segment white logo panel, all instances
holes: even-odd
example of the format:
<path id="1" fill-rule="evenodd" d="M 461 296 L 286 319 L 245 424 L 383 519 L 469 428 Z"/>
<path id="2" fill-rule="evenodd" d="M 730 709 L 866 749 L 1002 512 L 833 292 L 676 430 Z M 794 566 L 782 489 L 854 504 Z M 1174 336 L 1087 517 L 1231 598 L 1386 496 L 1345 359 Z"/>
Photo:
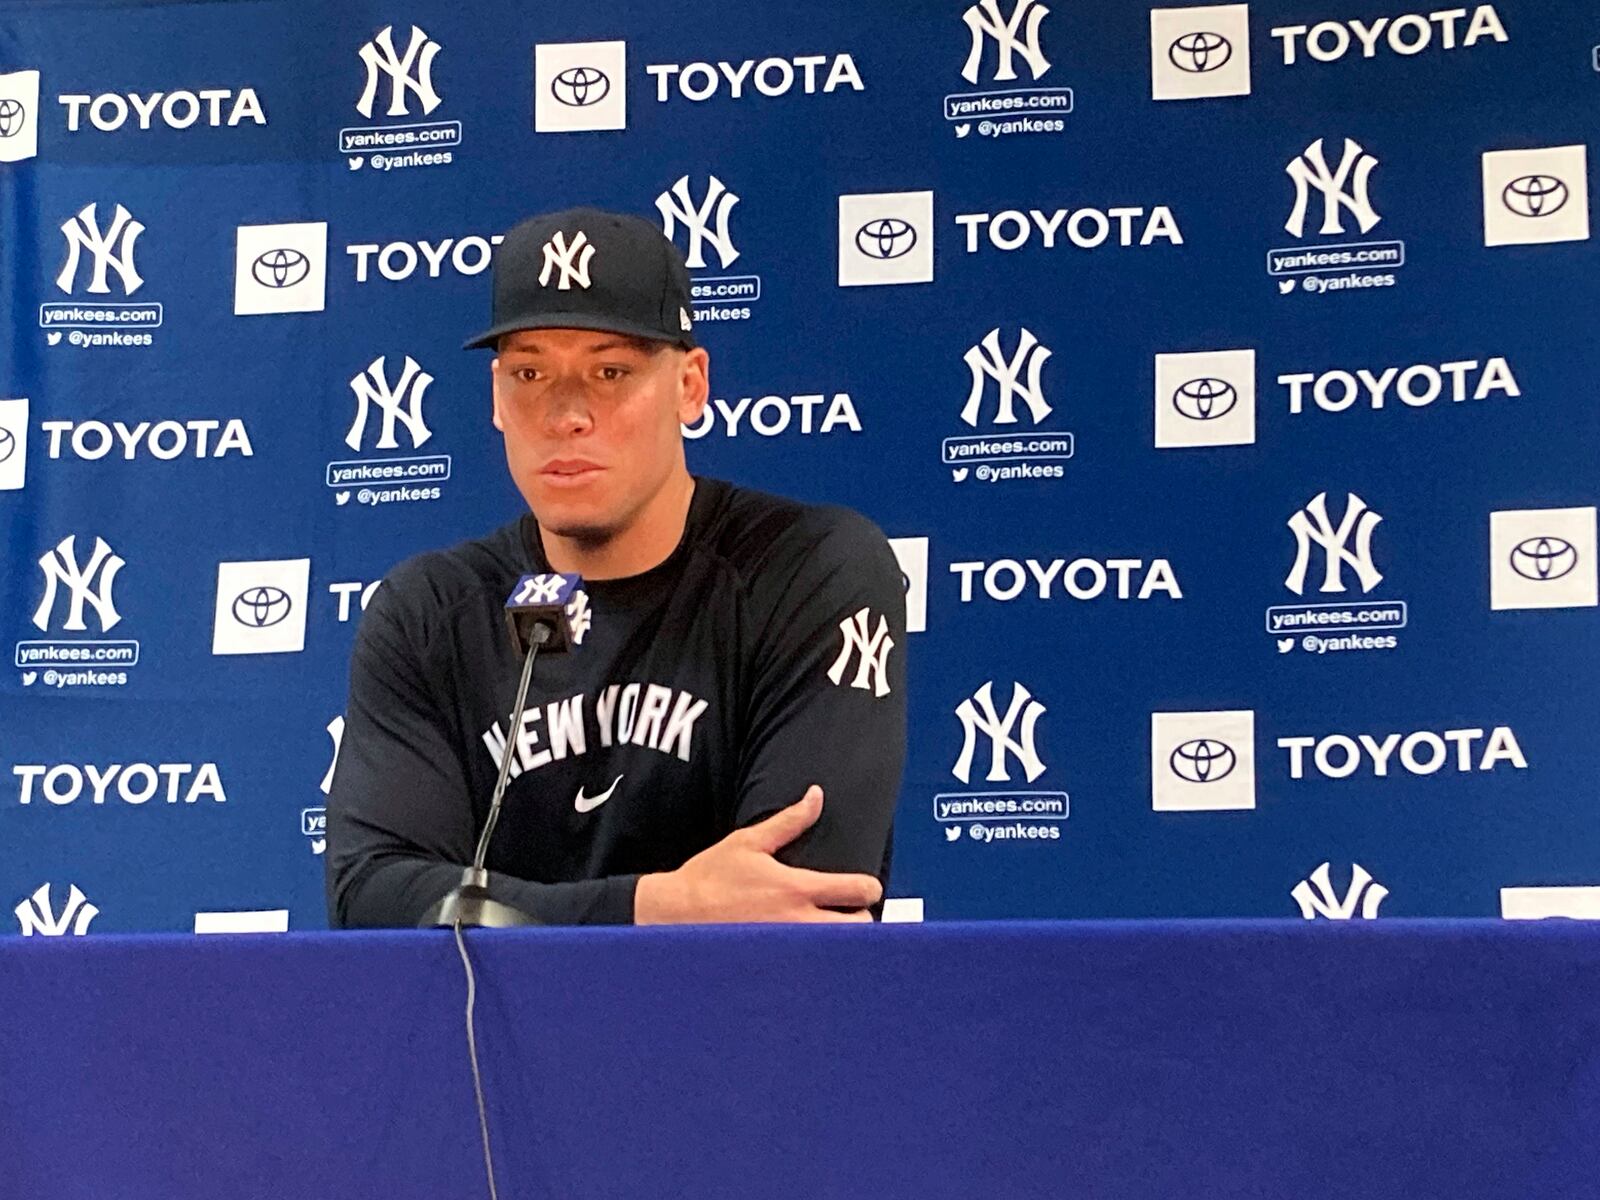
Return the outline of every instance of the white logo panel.
<path id="1" fill-rule="evenodd" d="M 38 150 L 38 127 L 40 72 L 36 70 L 0 73 L 0 162 L 17 162 L 36 157 Z"/>
<path id="2" fill-rule="evenodd" d="M 1503 919 L 1542 919 L 1554 917 L 1577 919 L 1600 920 L 1600 886 L 1527 886 L 1523 887 L 1504 887 L 1500 889 L 1501 915 Z"/>
<path id="3" fill-rule="evenodd" d="M 1153 713 L 1151 738 L 1152 810 L 1174 812 L 1252 810 L 1256 807 L 1254 710 Z"/>
<path id="4" fill-rule="evenodd" d="M 925 632 L 927 627 L 927 613 L 929 538 L 925 537 L 890 538 L 889 542 L 901 569 L 905 588 L 906 618 L 906 633 Z"/>
<path id="5" fill-rule="evenodd" d="M 283 933 L 288 931 L 288 909 L 264 910 L 196 912 L 194 922 L 194 934 Z"/>
<path id="6" fill-rule="evenodd" d="M 1246 445 L 1256 441 L 1256 355 L 1254 349 L 1157 354 L 1155 362 L 1155 444 L 1157 448 Z"/>
<path id="7" fill-rule="evenodd" d="M 295 223 L 239 226 L 237 230 L 234 311 L 236 315 L 319 312 L 325 309 L 327 257 L 327 222 Z"/>
<path id="8" fill-rule="evenodd" d="M 1597 606 L 1597 511 L 1595 507 L 1498 511 L 1490 513 L 1491 605 L 1492 610 L 1585 607 Z"/>
<path id="9" fill-rule="evenodd" d="M 20 490 L 25 486 L 28 426 L 30 407 L 29 399 L 0 400 L 0 491 Z"/>
<path id="10" fill-rule="evenodd" d="M 934 274 L 933 237 L 933 191 L 855 194 L 839 196 L 838 266 L 840 286 L 866 286 L 933 282 Z"/>
<path id="11" fill-rule="evenodd" d="M 299 652 L 304 650 L 310 565 L 310 559 L 223 562 L 218 565 L 218 584 L 215 608 L 212 654 L 217 655 L 244 655 Z"/>
<path id="12" fill-rule="evenodd" d="M 1150 14 L 1152 91 L 1154 100 L 1167 100 L 1249 95 L 1251 87 L 1248 4 L 1228 4 L 1187 8 L 1153 9 Z"/>
<path id="13" fill-rule="evenodd" d="M 1487 151 L 1482 157 L 1484 236 L 1486 246 L 1583 241 L 1590 237 L 1586 146 L 1578 145 L 1519 150 Z"/>
<path id="14" fill-rule="evenodd" d="M 626 44 L 623 40 L 573 43 L 544 43 L 534 46 L 534 127 L 536 132 L 623 130 L 626 126 Z"/>

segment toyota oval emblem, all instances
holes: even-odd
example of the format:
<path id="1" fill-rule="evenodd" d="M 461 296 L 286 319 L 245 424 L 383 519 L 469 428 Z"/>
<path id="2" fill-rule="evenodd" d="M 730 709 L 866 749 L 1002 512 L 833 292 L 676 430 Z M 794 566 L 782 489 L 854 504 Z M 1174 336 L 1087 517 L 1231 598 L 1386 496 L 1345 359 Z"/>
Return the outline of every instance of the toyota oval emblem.
<path id="1" fill-rule="evenodd" d="M 1559 579 L 1571 573 L 1578 564 L 1578 554 L 1575 546 L 1564 538 L 1545 536 L 1526 538 L 1514 547 L 1510 556 L 1510 564 L 1517 574 L 1532 581 L 1543 582 Z"/>
<path id="2" fill-rule="evenodd" d="M 276 625 L 288 617 L 292 609 L 292 603 L 287 593 L 280 588 L 263 585 L 247 589 L 236 597 L 232 606 L 233 616 L 239 624 L 254 628 L 266 628 Z"/>
<path id="3" fill-rule="evenodd" d="M 1173 405 L 1183 416 L 1197 420 L 1213 420 L 1224 416 L 1234 408 L 1238 401 L 1237 390 L 1227 381 L 1211 377 L 1202 377 L 1187 381 L 1179 386 L 1173 394 Z"/>
<path id="4" fill-rule="evenodd" d="M 1502 201 L 1507 208 L 1518 215 L 1533 218 L 1550 216 L 1564 207 L 1569 197 L 1569 190 L 1563 181 L 1553 176 L 1540 174 L 1533 174 L 1519 177 L 1510 181 L 1503 190 Z"/>
<path id="5" fill-rule="evenodd" d="M 554 98 L 560 103 L 575 107 L 582 107 L 595 104 L 604 99 L 610 92 L 610 81 L 608 75 L 596 68 L 585 66 L 574 66 L 564 70 L 553 78 L 551 88 Z"/>
<path id="6" fill-rule="evenodd" d="M 0 138 L 8 138 L 19 134 L 26 122 L 26 111 L 20 102 L 12 98 L 0 99 Z"/>
<path id="7" fill-rule="evenodd" d="M 251 268 L 254 279 L 263 286 L 276 289 L 290 287 L 303 281 L 310 273 L 310 260 L 303 252 L 292 248 L 280 248 L 264 252 L 255 259 Z"/>
<path id="8" fill-rule="evenodd" d="M 887 260 L 903 256 L 913 248 L 918 240 L 915 228 L 906 220 L 890 217 L 870 221 L 860 227 L 855 234 L 855 245 L 862 254 L 870 258 Z"/>
<path id="9" fill-rule="evenodd" d="M 1184 742 L 1174 749 L 1169 759 L 1169 764 L 1174 773 L 1186 781 L 1197 783 L 1217 782 L 1231 774 L 1237 764 L 1237 756 L 1232 748 L 1220 740 L 1208 738 L 1199 738 Z"/>
<path id="10" fill-rule="evenodd" d="M 1192 73 L 1205 73 L 1219 69 L 1232 58 L 1232 43 L 1225 37 L 1215 32 L 1197 31 L 1180 36 L 1170 44 L 1168 52 L 1169 60 L 1181 70 Z"/>

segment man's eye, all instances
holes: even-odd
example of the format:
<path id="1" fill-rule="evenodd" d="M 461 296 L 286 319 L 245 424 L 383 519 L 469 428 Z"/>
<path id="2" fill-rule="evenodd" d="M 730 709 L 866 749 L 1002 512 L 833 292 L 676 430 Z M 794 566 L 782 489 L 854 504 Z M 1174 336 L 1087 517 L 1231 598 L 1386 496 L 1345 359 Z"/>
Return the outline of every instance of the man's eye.
<path id="1" fill-rule="evenodd" d="M 516 368 L 513 372 L 513 377 L 519 381 L 524 382 L 532 382 L 532 376 L 536 373 L 536 369 L 529 367 Z"/>
<path id="2" fill-rule="evenodd" d="M 625 368 L 609 366 L 602 368 L 602 372 L 607 381 L 615 381 L 623 377 L 629 373 Z"/>

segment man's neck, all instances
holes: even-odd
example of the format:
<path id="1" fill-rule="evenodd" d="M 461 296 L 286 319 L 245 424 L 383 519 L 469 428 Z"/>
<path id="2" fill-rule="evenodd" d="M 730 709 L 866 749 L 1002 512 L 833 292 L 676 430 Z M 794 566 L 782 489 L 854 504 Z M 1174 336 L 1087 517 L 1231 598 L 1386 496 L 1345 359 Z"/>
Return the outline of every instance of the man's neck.
<path id="1" fill-rule="evenodd" d="M 590 580 L 619 579 L 643 573 L 665 561 L 677 547 L 683 536 L 696 481 L 685 471 L 672 477 L 641 511 L 629 527 L 610 540 L 598 544 L 563 537 L 541 527 L 538 532 L 546 558 L 553 570 L 566 573 L 577 573 Z"/>

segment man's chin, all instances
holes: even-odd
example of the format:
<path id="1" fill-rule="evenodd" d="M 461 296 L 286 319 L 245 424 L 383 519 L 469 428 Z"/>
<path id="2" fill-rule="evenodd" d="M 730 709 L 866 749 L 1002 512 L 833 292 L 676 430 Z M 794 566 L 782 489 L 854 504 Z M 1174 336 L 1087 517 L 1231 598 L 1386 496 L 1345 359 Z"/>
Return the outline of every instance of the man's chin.
<path id="1" fill-rule="evenodd" d="M 543 531 L 587 547 L 603 545 L 613 539 L 618 531 L 616 522 L 594 510 L 594 506 L 576 503 L 569 499 L 562 498 L 541 504 L 533 510 L 535 519 Z"/>
<path id="2" fill-rule="evenodd" d="M 594 549 L 602 546 L 611 541 L 616 535 L 616 530 L 613 526 L 588 523 L 566 522 L 548 522 L 540 521 L 540 526 L 543 531 L 577 544 L 585 549 Z"/>

